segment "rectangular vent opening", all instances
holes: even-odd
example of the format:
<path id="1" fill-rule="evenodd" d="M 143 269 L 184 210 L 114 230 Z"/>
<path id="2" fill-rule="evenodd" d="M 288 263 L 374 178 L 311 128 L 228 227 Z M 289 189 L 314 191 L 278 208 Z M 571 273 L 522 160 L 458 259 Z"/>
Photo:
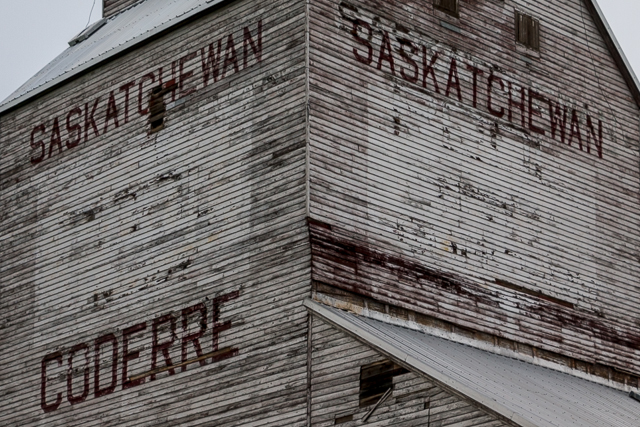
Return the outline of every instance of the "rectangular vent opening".
<path id="1" fill-rule="evenodd" d="M 460 16 L 459 15 L 458 0 L 433 0 L 433 4 L 435 8 L 456 17 Z"/>
<path id="2" fill-rule="evenodd" d="M 518 12 L 516 12 L 516 41 L 521 44 L 533 50 L 539 51 L 540 46 L 539 27 L 539 21 L 529 15 Z"/>
<path id="3" fill-rule="evenodd" d="M 393 387 L 393 377 L 410 372 L 389 360 L 387 360 L 367 365 L 361 367 L 360 378 L 359 405 L 361 408 L 375 404 L 389 389 Z"/>
<path id="4" fill-rule="evenodd" d="M 345 423 L 352 421 L 353 421 L 353 415 L 346 415 L 344 416 L 336 417 L 334 421 L 334 425 L 342 424 Z"/>

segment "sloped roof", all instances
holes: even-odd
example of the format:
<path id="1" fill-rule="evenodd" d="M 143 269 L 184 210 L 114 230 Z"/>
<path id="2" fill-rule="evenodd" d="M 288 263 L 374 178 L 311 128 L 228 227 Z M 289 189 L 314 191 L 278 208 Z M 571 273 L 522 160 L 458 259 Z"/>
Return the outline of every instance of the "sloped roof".
<path id="1" fill-rule="evenodd" d="M 640 108 L 640 83 L 617 40 L 596 0 L 584 0 L 585 4 L 604 40 L 612 56 L 631 92 L 636 103 Z"/>
<path id="2" fill-rule="evenodd" d="M 0 114 L 12 109 L 117 55 L 122 53 L 147 40 L 223 2 L 225 0 L 144 0 L 118 14 L 108 18 L 106 24 L 100 28 L 87 39 L 75 45 L 71 46 L 13 93 L 0 104 Z M 640 108 L 640 84 L 597 3 L 597 0 L 583 0 L 598 27 L 636 102 Z"/>
<path id="3" fill-rule="evenodd" d="M 307 300 L 304 304 L 311 312 L 417 373 L 422 373 L 450 391 L 468 398 L 524 427 L 637 427 L 640 423 L 640 403 L 621 391 L 567 374 L 488 352 L 427 334 L 364 317 Z"/>
<path id="4" fill-rule="evenodd" d="M 0 105 L 0 113 L 7 111 L 83 72 L 193 17 L 222 2 L 224 0 L 173 0 L 153 1 L 147 0 L 136 4 L 130 8 L 107 19 L 105 24 L 99 28 L 85 40 L 68 48 L 8 97 Z"/>

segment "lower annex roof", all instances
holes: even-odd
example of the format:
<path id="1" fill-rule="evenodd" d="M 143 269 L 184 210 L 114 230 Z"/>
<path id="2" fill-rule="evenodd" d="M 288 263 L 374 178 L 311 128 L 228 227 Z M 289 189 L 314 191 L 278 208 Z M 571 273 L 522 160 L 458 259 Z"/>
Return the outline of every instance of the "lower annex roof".
<path id="1" fill-rule="evenodd" d="M 308 299 L 304 304 L 311 312 L 378 351 L 390 357 L 406 368 L 429 377 L 445 389 L 474 401 L 493 412 L 501 415 L 524 427 L 637 427 L 640 423 L 640 403 L 621 391 L 564 373 L 492 353 L 413 330 L 375 320 L 323 305 Z"/>

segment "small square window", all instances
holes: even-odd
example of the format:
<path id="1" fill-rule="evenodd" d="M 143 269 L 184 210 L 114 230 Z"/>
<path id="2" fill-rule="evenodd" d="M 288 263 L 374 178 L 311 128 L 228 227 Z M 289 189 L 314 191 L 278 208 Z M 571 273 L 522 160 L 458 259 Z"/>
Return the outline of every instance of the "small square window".
<path id="1" fill-rule="evenodd" d="M 440 10 L 456 17 L 458 17 L 459 13 L 458 8 L 458 0 L 433 0 L 433 4 L 436 9 Z"/>
<path id="2" fill-rule="evenodd" d="M 535 19 L 531 16 L 516 11 L 516 21 L 515 25 L 516 29 L 516 41 L 521 44 L 531 49 L 538 51 L 540 47 L 539 30 L 540 25 L 538 20 Z"/>

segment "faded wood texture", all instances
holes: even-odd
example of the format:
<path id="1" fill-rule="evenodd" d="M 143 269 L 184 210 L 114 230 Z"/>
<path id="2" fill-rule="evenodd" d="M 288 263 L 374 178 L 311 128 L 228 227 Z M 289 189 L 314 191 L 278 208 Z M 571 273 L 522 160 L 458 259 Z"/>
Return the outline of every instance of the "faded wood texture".
<path id="1" fill-rule="evenodd" d="M 302 3 L 282 0 L 265 4 L 239 0 L 113 61 L 0 118 L 0 246 L 0 353 L 3 359 L 0 374 L 0 425 L 41 426 L 195 426 L 305 425 L 306 421 L 307 314 L 300 302 L 309 292 L 309 251 L 305 213 L 305 9 Z M 164 130 L 149 135 L 148 96 L 162 81 L 163 87 L 176 88 L 164 95 Z M 30 146 L 30 131 L 41 124 L 47 130 L 37 135 L 46 141 L 43 158 L 33 165 L 30 160 L 40 155 L 40 148 Z M 73 125 L 81 125 L 78 146 L 72 146 L 78 134 Z"/>
<path id="2" fill-rule="evenodd" d="M 373 405 L 359 408 L 360 367 L 384 360 L 386 358 L 345 334 L 331 327 L 315 316 L 312 325 L 311 396 L 311 425 L 320 427 L 338 425 L 346 427 L 363 425 L 386 426 L 452 426 L 505 427 L 511 425 L 479 409 L 471 403 L 443 389 L 427 379 L 410 372 L 394 377 L 391 395 L 373 412 L 367 422 L 363 422 L 363 417 L 371 410 Z"/>
<path id="3" fill-rule="evenodd" d="M 139 2 L 141 0 L 103 0 L 103 17 L 108 18 L 118 13 Z M 150 0 L 153 1 L 159 1 L 157 0 Z"/>
<path id="4" fill-rule="evenodd" d="M 310 33 L 310 216 L 319 223 L 311 223 L 314 280 L 467 327 L 592 363 L 596 362 L 640 374 L 640 306 L 637 279 L 640 272 L 638 108 L 582 1 L 573 0 L 560 4 L 488 1 L 460 2 L 459 19 L 433 9 L 431 2 L 325 1 L 311 2 Z M 515 10 L 530 14 L 540 21 L 540 53 L 515 43 Z M 602 124 L 602 143 L 598 142 L 598 123 Z"/>

